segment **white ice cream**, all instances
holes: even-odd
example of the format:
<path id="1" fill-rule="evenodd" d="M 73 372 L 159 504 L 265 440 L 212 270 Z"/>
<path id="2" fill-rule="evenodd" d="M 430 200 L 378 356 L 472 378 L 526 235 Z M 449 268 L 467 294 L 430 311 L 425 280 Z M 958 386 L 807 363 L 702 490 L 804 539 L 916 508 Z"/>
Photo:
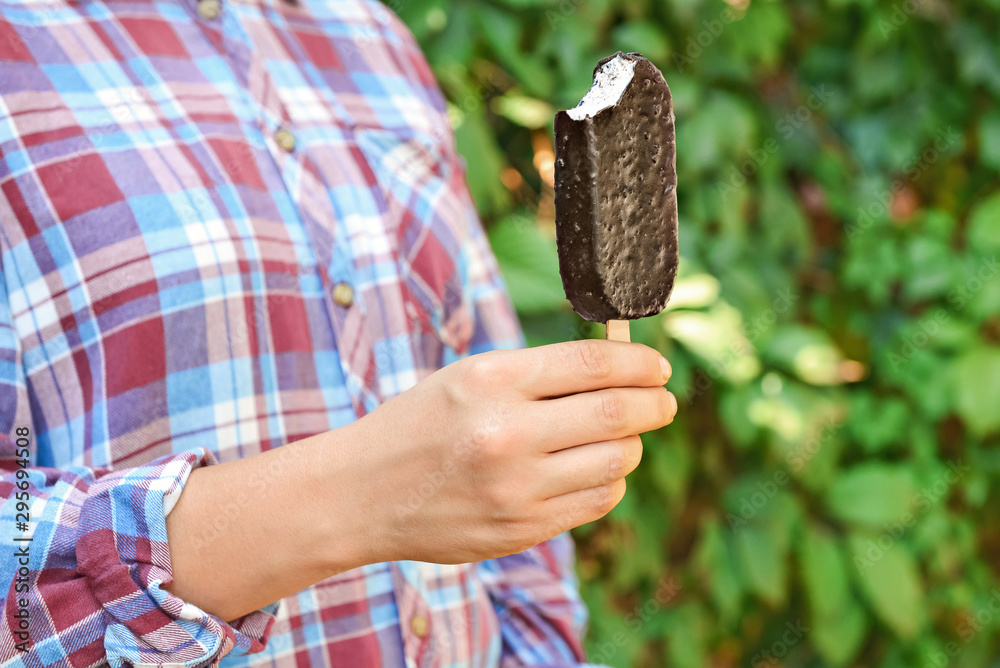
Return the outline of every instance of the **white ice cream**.
<path id="1" fill-rule="evenodd" d="M 635 60 L 626 59 L 621 56 L 616 56 L 601 67 L 596 74 L 592 86 L 575 108 L 567 110 L 567 114 L 574 120 L 578 121 L 588 117 L 592 117 L 601 111 L 616 104 L 619 100 L 634 76 Z"/>

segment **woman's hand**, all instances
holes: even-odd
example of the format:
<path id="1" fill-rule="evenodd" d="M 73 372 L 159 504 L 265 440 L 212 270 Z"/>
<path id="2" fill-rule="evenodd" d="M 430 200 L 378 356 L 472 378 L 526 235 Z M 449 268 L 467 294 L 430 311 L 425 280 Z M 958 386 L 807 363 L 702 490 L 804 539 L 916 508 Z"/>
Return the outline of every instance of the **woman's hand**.
<path id="1" fill-rule="evenodd" d="M 447 366 L 355 423 L 361 439 L 370 442 L 372 502 L 373 561 L 407 559 L 441 563 L 464 563 L 520 552 L 570 528 L 601 518 L 623 498 L 626 486 L 624 479 L 640 462 L 642 447 L 638 434 L 663 427 L 673 419 L 677 406 L 675 398 L 663 388 L 671 369 L 661 354 L 641 344 L 591 340 L 563 343 L 516 351 L 499 351 L 477 355 Z"/>

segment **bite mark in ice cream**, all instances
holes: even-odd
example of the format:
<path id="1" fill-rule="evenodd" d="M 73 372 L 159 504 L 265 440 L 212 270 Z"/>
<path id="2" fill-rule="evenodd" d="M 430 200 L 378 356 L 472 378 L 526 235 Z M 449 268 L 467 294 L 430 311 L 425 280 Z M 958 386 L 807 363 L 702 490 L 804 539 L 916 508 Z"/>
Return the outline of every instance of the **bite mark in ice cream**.
<path id="1" fill-rule="evenodd" d="M 593 83 L 591 87 L 576 107 L 566 112 L 571 118 L 578 121 L 595 115 L 601 111 L 617 103 L 634 76 L 635 61 L 616 54 L 595 71 Z"/>

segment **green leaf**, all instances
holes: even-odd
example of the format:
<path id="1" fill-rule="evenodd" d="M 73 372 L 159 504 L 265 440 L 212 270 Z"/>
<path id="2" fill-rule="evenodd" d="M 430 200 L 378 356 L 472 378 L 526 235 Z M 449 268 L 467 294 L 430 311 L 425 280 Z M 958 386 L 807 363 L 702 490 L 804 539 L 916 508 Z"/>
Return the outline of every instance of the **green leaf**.
<path id="1" fill-rule="evenodd" d="M 707 632 L 707 624 L 705 612 L 698 603 L 686 603 L 670 614 L 667 630 L 669 665 L 679 668 L 702 668 L 709 663 L 705 653 L 705 644 Z"/>
<path id="2" fill-rule="evenodd" d="M 853 439 L 861 443 L 867 453 L 873 454 L 879 452 L 893 444 L 899 443 L 906 438 L 905 426 L 912 420 L 907 404 L 896 397 L 881 399 L 870 393 L 857 393 L 852 396 L 850 418 L 847 425 Z"/>
<path id="3" fill-rule="evenodd" d="M 769 183 L 762 189 L 759 217 L 762 223 L 764 239 L 771 247 L 775 253 L 780 253 L 792 263 L 796 264 L 808 257 L 812 242 L 807 222 L 798 204 L 787 187 Z"/>
<path id="4" fill-rule="evenodd" d="M 860 649 L 868 631 L 867 624 L 868 619 L 861 605 L 852 601 L 844 610 L 837 615 L 814 622 L 812 638 L 821 656 L 829 663 L 835 666 L 845 665 L 852 661 Z"/>
<path id="5" fill-rule="evenodd" d="M 881 99 L 891 99 L 907 89 L 907 78 L 900 75 L 906 64 L 899 51 L 892 52 L 875 54 L 862 58 L 855 58 L 853 65 L 852 80 L 857 96 L 867 101 L 875 101 Z"/>
<path id="6" fill-rule="evenodd" d="M 690 449 L 672 439 L 662 443 L 654 443 L 654 447 L 647 448 L 643 456 L 643 460 L 651 477 L 656 483 L 658 488 L 671 497 L 679 497 L 685 492 L 689 477 L 692 464 L 692 454 Z M 647 443 L 654 436 L 643 436 L 643 442 Z"/>
<path id="7" fill-rule="evenodd" d="M 499 209 L 506 203 L 507 193 L 499 177 L 503 167 L 503 158 L 495 138 L 486 122 L 481 105 L 467 112 L 451 106 L 453 117 L 460 119 L 455 131 L 457 147 L 461 155 L 476 166 L 466 172 L 466 179 L 478 209 L 483 213 L 489 213 Z"/>
<path id="8" fill-rule="evenodd" d="M 781 545 L 769 532 L 757 527 L 745 527 L 738 532 L 735 540 L 744 579 L 752 591 L 773 607 L 779 607 L 787 596 L 787 561 Z"/>
<path id="9" fill-rule="evenodd" d="M 723 425 L 736 446 L 740 448 L 746 448 L 753 443 L 759 432 L 759 427 L 751 418 L 752 407 L 760 401 L 762 397 L 759 384 L 751 384 L 746 386 L 731 389 L 723 394 L 719 406 L 719 416 Z M 705 387 L 707 380 L 702 380 L 700 388 L 696 387 L 694 391 L 699 391 Z"/>
<path id="10" fill-rule="evenodd" d="M 909 468 L 881 463 L 864 463 L 856 466 L 842 474 L 832 485 L 826 497 L 827 506 L 834 516 L 849 523 L 874 527 L 898 520 L 906 513 L 910 511 L 917 488 L 912 472 Z"/>
<path id="11" fill-rule="evenodd" d="M 814 617 L 824 619 L 831 618 L 847 607 L 850 600 L 849 581 L 845 561 L 835 540 L 828 534 L 810 527 L 804 533 L 800 549 L 802 564 L 802 574 L 807 594 Z"/>
<path id="12" fill-rule="evenodd" d="M 552 91 L 553 81 L 549 68 L 543 67 L 522 48 L 522 39 L 525 26 L 519 22 L 516 15 L 486 4 L 477 4 L 481 33 L 496 53 L 500 61 L 530 95 L 546 99 Z"/>
<path id="13" fill-rule="evenodd" d="M 564 307 L 567 303 L 558 269 L 557 251 L 554 241 L 542 235 L 532 219 L 522 215 L 509 217 L 493 226 L 489 232 L 490 241 L 500 266 L 513 302 L 518 311 L 530 314 Z"/>
<path id="14" fill-rule="evenodd" d="M 979 346 L 964 353 L 955 363 L 953 368 L 954 376 L 955 406 L 957 411 L 974 434 L 981 437 L 1000 429 L 1000 347 Z"/>
<path id="15" fill-rule="evenodd" d="M 466 38 L 468 33 L 472 28 L 475 18 L 469 5 L 457 5 L 450 3 L 442 3 L 442 5 L 431 10 L 418 25 L 427 26 L 425 34 L 438 32 L 430 27 L 440 24 L 444 18 L 445 24 L 427 50 L 428 60 L 434 63 L 435 69 L 449 65 L 459 64 L 463 66 L 473 60 L 474 44 Z"/>
<path id="16" fill-rule="evenodd" d="M 718 279 L 708 273 L 699 273 L 691 275 L 679 275 L 676 280 L 666 310 L 674 310 L 684 308 L 693 309 L 704 308 L 712 305 L 718 300 L 720 287 Z"/>
<path id="17" fill-rule="evenodd" d="M 907 275 L 906 288 L 907 297 L 915 301 L 944 295 L 952 288 L 955 277 L 955 265 L 954 252 L 946 243 L 933 239 L 918 236 L 913 238 L 906 246 Z"/>
<path id="18" fill-rule="evenodd" d="M 839 666 L 848 663 L 857 653 L 866 634 L 865 614 L 851 594 L 847 561 L 836 540 L 826 532 L 812 527 L 804 532 L 800 550 L 803 580 L 810 605 L 814 643 L 826 662 Z"/>
<path id="19" fill-rule="evenodd" d="M 388 3 L 406 23 L 417 39 L 424 41 L 432 35 L 440 22 L 440 16 L 450 6 L 443 0 L 410 0 L 406 2 L 395 0 Z M 451 17 L 445 14 L 445 20 Z"/>
<path id="20" fill-rule="evenodd" d="M 978 130 L 979 140 L 979 157 L 983 164 L 991 167 L 995 170 L 1000 171 L 1000 112 L 990 111 L 980 119 Z"/>
<path id="21" fill-rule="evenodd" d="M 898 541 L 885 541 L 886 533 L 877 538 L 861 535 L 852 535 L 850 541 L 855 566 L 856 579 L 877 617 L 882 621 L 899 637 L 906 640 L 914 639 L 926 622 L 922 584 L 917 565 L 906 544 Z M 876 541 L 882 541 L 882 546 Z"/>
<path id="22" fill-rule="evenodd" d="M 727 490 L 727 506 L 749 521 L 741 523 L 735 522 L 734 530 L 736 534 L 734 542 L 742 572 L 742 579 L 750 590 L 772 607 L 779 607 L 787 599 L 788 573 L 788 555 L 792 535 L 799 516 L 799 510 L 792 497 L 780 491 L 778 483 L 772 479 L 754 480 L 747 478 Z M 747 511 L 745 502 L 749 502 L 754 511 Z"/>
<path id="23" fill-rule="evenodd" d="M 985 33 L 982 27 L 970 19 L 962 19 L 953 24 L 950 35 L 956 52 L 960 77 L 966 85 L 980 83 L 986 86 L 995 94 L 1000 92 L 1000 69 L 992 41 Z"/>
<path id="24" fill-rule="evenodd" d="M 968 238 L 970 247 L 984 255 L 1000 252 L 1000 191 L 978 203 L 971 213 L 968 228 Z"/>
<path id="25" fill-rule="evenodd" d="M 831 385 L 843 382 L 839 370 L 843 356 L 826 333 L 818 329 L 796 324 L 777 326 L 765 349 L 764 356 L 795 375 L 802 380 L 813 385 Z"/>
<path id="26" fill-rule="evenodd" d="M 551 105 L 544 101 L 518 94 L 514 92 L 509 92 L 504 95 L 493 99 L 490 106 L 495 112 L 524 127 L 533 129 L 545 127 L 552 122 L 555 111 Z"/>
<path id="27" fill-rule="evenodd" d="M 735 384 L 745 383 L 759 373 L 760 365 L 753 347 L 742 333 L 743 325 L 740 313 L 730 305 L 720 301 L 715 304 L 707 312 L 679 310 L 667 313 L 663 319 L 663 327 L 667 334 L 704 359 L 712 378 L 723 378 Z"/>
<path id="28" fill-rule="evenodd" d="M 677 132 L 677 164 L 685 164 L 687 169 L 696 172 L 720 165 L 729 167 L 722 174 L 727 179 L 738 170 L 737 158 L 741 160 L 747 157 L 746 153 L 751 147 L 756 131 L 756 123 L 750 110 L 744 102 L 735 96 L 722 93 L 716 93 L 705 99 L 695 115 L 687 119 L 684 131 Z"/>
<path id="29" fill-rule="evenodd" d="M 779 3 L 758 3 L 749 6 L 743 19 L 730 25 L 733 42 L 732 56 L 741 60 L 757 60 L 766 65 L 772 65 L 778 58 L 782 44 L 792 31 L 792 27 L 783 4 Z"/>
<path id="30" fill-rule="evenodd" d="M 928 550 L 934 552 L 937 558 L 941 559 L 948 550 L 944 547 L 948 540 L 948 534 L 951 528 L 949 513 L 943 507 L 931 507 L 926 514 L 920 517 L 919 521 L 912 531 L 912 545 L 917 552 Z M 954 545 L 947 546 L 953 549 Z"/>
<path id="31" fill-rule="evenodd" d="M 859 649 L 867 631 L 864 611 L 851 594 L 849 568 L 846 558 L 835 538 L 825 531 L 812 527 L 804 532 L 800 550 L 803 580 L 810 606 L 812 623 L 813 639 L 817 649 L 826 661 L 834 665 L 844 665 L 854 658 Z"/>
<path id="32" fill-rule="evenodd" d="M 743 596 L 742 585 L 737 567 L 730 552 L 730 548 L 725 536 L 730 531 L 714 521 L 705 525 L 700 543 L 695 553 L 695 562 L 716 606 L 727 620 L 737 619 L 740 610 L 739 606 Z"/>

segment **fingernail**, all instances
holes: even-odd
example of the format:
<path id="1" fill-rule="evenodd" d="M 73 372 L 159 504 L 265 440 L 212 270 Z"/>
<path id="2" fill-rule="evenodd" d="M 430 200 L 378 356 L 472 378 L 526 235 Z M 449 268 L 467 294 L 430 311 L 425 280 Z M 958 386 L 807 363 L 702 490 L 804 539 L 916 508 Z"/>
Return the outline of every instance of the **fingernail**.
<path id="1" fill-rule="evenodd" d="M 672 406 L 672 410 L 673 414 L 676 414 L 678 407 L 677 400 L 675 396 L 672 392 L 668 392 L 670 402 Z"/>
<path id="2" fill-rule="evenodd" d="M 660 359 L 660 365 L 664 384 L 668 381 L 672 373 L 671 367 L 669 363 L 665 358 L 661 356 Z"/>

